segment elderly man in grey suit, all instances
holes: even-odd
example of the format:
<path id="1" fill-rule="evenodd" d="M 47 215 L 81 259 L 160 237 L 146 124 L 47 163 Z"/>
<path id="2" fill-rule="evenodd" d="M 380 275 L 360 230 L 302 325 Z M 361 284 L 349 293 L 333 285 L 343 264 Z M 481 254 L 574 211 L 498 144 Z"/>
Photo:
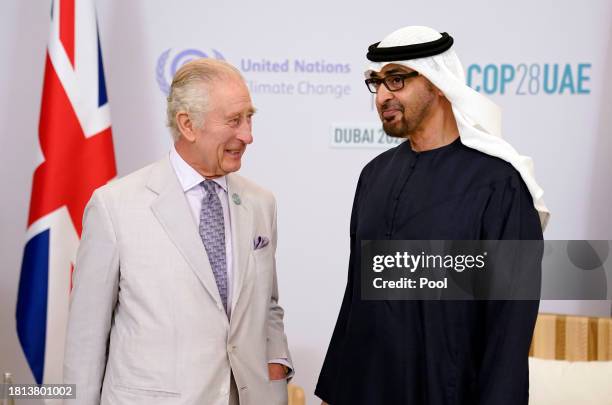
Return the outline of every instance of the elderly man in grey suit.
<path id="1" fill-rule="evenodd" d="M 287 403 L 287 381 L 292 368 L 283 322 L 283 309 L 279 306 L 275 262 L 276 236 L 276 204 L 272 194 L 237 174 L 246 146 L 252 142 L 251 121 L 254 111 L 248 90 L 238 70 L 223 61 L 200 59 L 184 65 L 175 75 L 168 99 L 168 122 L 175 144 L 163 159 L 99 189 L 93 195 L 85 212 L 83 233 L 75 268 L 64 363 L 65 382 L 77 384 L 75 404 L 142 404 L 263 405 Z"/>

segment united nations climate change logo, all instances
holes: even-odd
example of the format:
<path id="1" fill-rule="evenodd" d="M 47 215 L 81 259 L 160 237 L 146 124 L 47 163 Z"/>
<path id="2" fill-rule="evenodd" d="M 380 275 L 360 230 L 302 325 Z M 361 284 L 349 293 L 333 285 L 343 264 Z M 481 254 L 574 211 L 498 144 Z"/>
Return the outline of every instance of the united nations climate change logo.
<path id="1" fill-rule="evenodd" d="M 156 80 L 160 89 L 165 95 L 169 95 L 170 86 L 170 82 L 179 68 L 186 63 L 197 58 L 206 58 L 210 57 L 221 60 L 225 60 L 224 56 L 218 51 L 212 48 L 212 55 L 209 55 L 197 49 L 185 49 L 174 56 L 168 66 L 168 61 L 171 56 L 172 50 L 170 47 L 160 55 L 157 62 L 156 71 Z"/>

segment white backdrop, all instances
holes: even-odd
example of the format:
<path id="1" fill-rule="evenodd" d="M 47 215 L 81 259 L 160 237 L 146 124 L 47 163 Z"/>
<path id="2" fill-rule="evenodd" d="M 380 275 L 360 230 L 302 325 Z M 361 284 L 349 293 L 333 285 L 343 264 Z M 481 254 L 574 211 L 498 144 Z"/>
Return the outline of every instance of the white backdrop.
<path id="1" fill-rule="evenodd" d="M 543 1 L 517 0 L 512 2 L 464 1 L 401 2 L 393 0 L 383 3 L 341 1 L 212 3 L 193 0 L 170 1 L 97 1 L 98 13 L 119 176 L 124 175 L 158 158 L 168 150 L 170 137 L 164 125 L 165 107 L 163 88 L 170 80 L 173 62 L 177 66 L 195 54 L 222 57 L 242 70 L 259 111 L 254 122 L 255 143 L 246 152 L 242 173 L 275 192 L 279 208 L 278 270 L 282 303 L 286 310 L 286 327 L 297 370 L 295 382 L 305 387 L 310 403 L 316 403 L 312 394 L 344 291 L 348 258 L 348 225 L 353 192 L 361 167 L 384 149 L 361 143 L 332 145 L 334 130 L 355 134 L 355 129 L 376 131 L 378 121 L 362 76 L 367 46 L 403 25 L 428 25 L 454 35 L 456 51 L 472 75 L 470 80 L 504 108 L 504 136 L 522 153 L 534 157 L 537 175 L 552 215 L 546 239 L 611 239 L 612 171 L 612 87 L 609 82 L 612 69 L 612 2 L 601 0 L 578 6 L 575 1 Z M 14 312 L 33 171 L 38 157 L 37 127 L 49 20 L 50 0 L 35 2 L 5 0 L 0 23 L 0 189 L 2 193 L 0 216 L 0 371 L 13 371 L 18 382 L 32 381 L 16 337 Z M 545 302 L 542 310 L 609 316 L 610 302 Z M 558 81 L 551 80 L 557 64 Z"/>

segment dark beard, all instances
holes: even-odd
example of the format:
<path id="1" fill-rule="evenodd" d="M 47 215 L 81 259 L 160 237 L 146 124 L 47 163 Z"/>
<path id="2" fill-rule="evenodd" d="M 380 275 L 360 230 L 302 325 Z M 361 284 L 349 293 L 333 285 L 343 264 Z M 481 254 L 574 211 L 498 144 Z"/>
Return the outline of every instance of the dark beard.
<path id="1" fill-rule="evenodd" d="M 402 105 L 401 109 L 402 115 L 399 124 L 393 125 L 386 122 L 381 116 L 383 127 L 383 129 L 388 136 L 396 138 L 408 139 L 413 132 L 419 127 L 429 112 L 433 101 L 431 98 L 423 98 L 421 104 L 413 107 L 410 110 L 410 119 L 408 120 L 405 115 L 405 109 Z M 431 89 L 429 95 L 433 95 L 433 90 Z"/>
<path id="2" fill-rule="evenodd" d="M 408 138 L 410 130 L 409 132 L 408 126 L 403 117 L 402 118 L 400 124 L 392 126 L 383 121 L 383 129 L 386 134 L 390 137 L 395 138 Z"/>

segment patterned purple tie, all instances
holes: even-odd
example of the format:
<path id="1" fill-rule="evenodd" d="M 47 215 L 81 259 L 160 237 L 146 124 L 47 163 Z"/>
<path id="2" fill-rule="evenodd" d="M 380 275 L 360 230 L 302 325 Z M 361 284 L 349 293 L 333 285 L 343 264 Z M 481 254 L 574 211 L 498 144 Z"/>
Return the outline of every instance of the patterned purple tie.
<path id="1" fill-rule="evenodd" d="M 224 308 L 227 314 L 227 275 L 225 233 L 223 211 L 221 203 L 216 191 L 218 184 L 211 180 L 205 180 L 201 184 L 204 189 L 205 193 L 200 214 L 199 233 L 203 242 L 215 279 Z"/>

